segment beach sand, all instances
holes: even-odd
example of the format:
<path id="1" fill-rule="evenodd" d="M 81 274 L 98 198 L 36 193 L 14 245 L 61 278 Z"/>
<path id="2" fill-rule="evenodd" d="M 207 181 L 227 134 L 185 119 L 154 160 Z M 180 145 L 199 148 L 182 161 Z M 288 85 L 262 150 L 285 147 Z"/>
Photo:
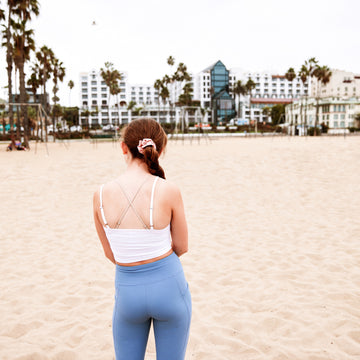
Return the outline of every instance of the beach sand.
<path id="1" fill-rule="evenodd" d="M 207 141 L 170 141 L 165 156 L 160 160 L 168 178 L 180 185 L 183 195 L 189 228 L 189 252 L 181 258 L 192 294 L 193 316 L 186 360 L 244 359 L 333 360 L 360 359 L 360 137 L 343 137 L 297 138 L 276 137 L 272 138 L 229 138 Z M 29 360 L 114 359 L 111 323 L 114 292 L 114 266 L 105 259 L 92 222 L 92 194 L 99 185 L 116 177 L 124 168 L 120 147 L 111 143 L 73 142 L 67 146 L 63 143 L 49 144 L 49 157 L 43 143 L 29 152 L 4 152 L 6 145 L 1 145 L 0 162 L 1 169 L 0 296 L 0 360 Z M 156 359 L 154 341 L 151 334 L 145 359 Z"/>

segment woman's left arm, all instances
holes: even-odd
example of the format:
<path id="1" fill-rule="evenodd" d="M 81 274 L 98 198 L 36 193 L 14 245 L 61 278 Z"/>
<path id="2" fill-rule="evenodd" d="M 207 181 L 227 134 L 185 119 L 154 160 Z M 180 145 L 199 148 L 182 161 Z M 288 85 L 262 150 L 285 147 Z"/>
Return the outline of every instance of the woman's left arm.
<path id="1" fill-rule="evenodd" d="M 100 207 L 99 198 L 99 191 L 94 192 L 93 201 L 93 213 L 96 231 L 101 242 L 104 252 L 105 256 L 113 263 L 116 264 L 114 256 L 107 238 L 102 224 L 100 221 L 99 216 L 99 211 L 98 211 Z"/>

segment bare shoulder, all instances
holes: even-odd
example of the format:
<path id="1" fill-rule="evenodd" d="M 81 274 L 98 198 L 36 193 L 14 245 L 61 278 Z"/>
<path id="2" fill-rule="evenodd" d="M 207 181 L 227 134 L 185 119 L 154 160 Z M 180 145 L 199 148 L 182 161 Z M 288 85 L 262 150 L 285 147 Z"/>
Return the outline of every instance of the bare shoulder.
<path id="1" fill-rule="evenodd" d="M 159 192 L 174 200 L 181 198 L 181 192 L 179 187 L 178 186 L 178 185 L 171 181 L 159 178 Z"/>
<path id="2" fill-rule="evenodd" d="M 101 186 L 97 187 L 93 194 L 93 200 L 94 204 L 99 202 L 100 191 L 100 187 Z"/>

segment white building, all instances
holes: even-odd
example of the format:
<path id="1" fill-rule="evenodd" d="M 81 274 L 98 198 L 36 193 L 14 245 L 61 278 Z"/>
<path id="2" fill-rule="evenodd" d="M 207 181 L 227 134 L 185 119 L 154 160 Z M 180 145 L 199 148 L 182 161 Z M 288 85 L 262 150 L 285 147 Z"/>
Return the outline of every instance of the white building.
<path id="1" fill-rule="evenodd" d="M 291 133 L 294 133 L 295 128 L 302 133 L 304 132 L 303 128 L 314 127 L 315 125 L 319 126 L 323 123 L 331 129 L 344 129 L 356 126 L 355 121 L 356 114 L 360 114 L 360 98 L 339 99 L 334 97 L 322 98 L 319 99 L 312 97 L 306 99 L 302 98 L 287 106 L 285 110 L 286 122 L 289 126 Z M 318 110 L 318 122 L 315 121 L 317 112 Z"/>
<path id="2" fill-rule="evenodd" d="M 332 74 L 329 83 L 324 85 L 318 82 L 316 78 L 312 78 L 312 87 L 311 96 L 316 97 L 320 97 L 324 98 L 329 97 L 343 98 L 360 97 L 360 74 L 355 74 L 351 72 L 344 71 L 335 69 L 331 69 Z"/>
<path id="3" fill-rule="evenodd" d="M 118 124 L 126 123 L 131 120 L 131 112 L 126 109 L 132 100 L 137 105 L 133 108 L 148 108 L 156 105 L 158 110 L 158 93 L 152 85 L 145 84 L 131 85 L 128 81 L 128 76 L 126 72 L 121 72 L 122 78 L 119 82 L 120 93 L 116 96 L 109 96 L 109 89 L 101 76 L 99 71 L 92 70 L 91 72 L 84 72 L 80 74 L 80 82 L 81 86 L 80 95 L 80 105 L 81 103 L 80 118 L 81 124 L 97 125 Z M 86 114 L 87 110 L 91 113 Z M 163 119 L 167 116 L 161 116 Z"/>

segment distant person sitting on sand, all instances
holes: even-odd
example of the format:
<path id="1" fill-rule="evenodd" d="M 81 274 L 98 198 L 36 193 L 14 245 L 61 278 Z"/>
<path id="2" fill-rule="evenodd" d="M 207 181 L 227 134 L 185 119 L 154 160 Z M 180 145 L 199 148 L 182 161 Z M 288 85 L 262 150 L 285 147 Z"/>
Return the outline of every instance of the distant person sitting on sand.
<path id="1" fill-rule="evenodd" d="M 24 146 L 23 147 L 20 141 L 15 141 L 15 149 L 20 151 L 24 151 L 27 149 Z M 13 149 L 12 143 L 10 143 L 7 147 L 7 151 L 12 151 Z"/>
<path id="2" fill-rule="evenodd" d="M 192 306 L 190 293 L 179 257 L 188 250 L 188 234 L 182 198 L 178 187 L 166 180 L 164 172 L 158 161 L 160 154 L 164 151 L 167 141 L 166 135 L 161 126 L 154 119 L 140 119 L 131 122 L 124 130 L 121 146 L 127 168 L 117 179 L 101 186 L 94 196 L 94 219 L 97 232 L 107 258 L 116 265 L 115 282 L 115 302 L 113 316 L 113 336 L 116 360 L 137 360 L 144 359 L 150 326 L 153 322 L 156 346 L 157 360 L 184 360 L 189 334 Z"/>

